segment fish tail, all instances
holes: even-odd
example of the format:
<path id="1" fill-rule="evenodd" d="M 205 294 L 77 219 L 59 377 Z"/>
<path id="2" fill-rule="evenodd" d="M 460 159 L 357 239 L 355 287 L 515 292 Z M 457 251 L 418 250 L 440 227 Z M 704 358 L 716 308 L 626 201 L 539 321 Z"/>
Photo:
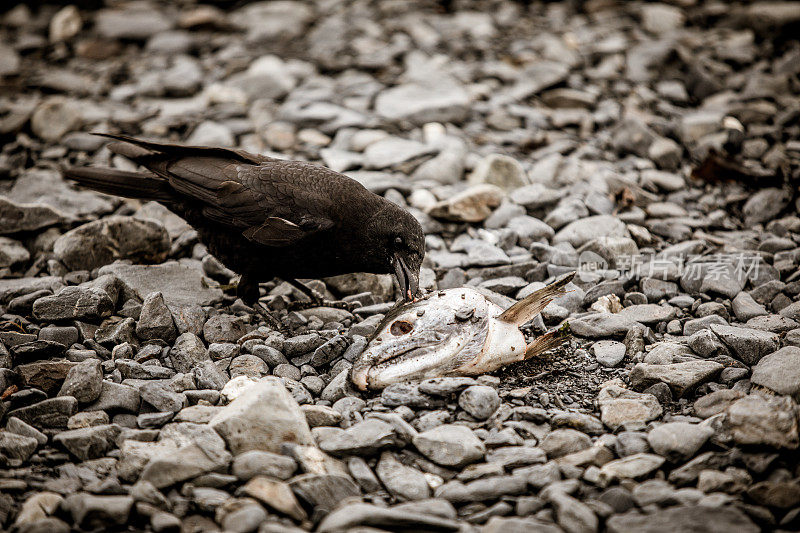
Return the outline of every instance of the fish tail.
<path id="1" fill-rule="evenodd" d="M 575 271 L 564 276 L 552 283 L 536 291 L 507 309 L 500 315 L 497 318 L 502 321 L 520 326 L 527 322 L 543 310 L 555 297 L 566 293 L 564 287 L 575 277 Z"/>
<path id="2" fill-rule="evenodd" d="M 528 359 L 558 347 L 569 340 L 571 336 L 569 326 L 566 322 L 561 328 L 551 331 L 539 337 L 527 346 L 524 357 L 524 359 Z"/>

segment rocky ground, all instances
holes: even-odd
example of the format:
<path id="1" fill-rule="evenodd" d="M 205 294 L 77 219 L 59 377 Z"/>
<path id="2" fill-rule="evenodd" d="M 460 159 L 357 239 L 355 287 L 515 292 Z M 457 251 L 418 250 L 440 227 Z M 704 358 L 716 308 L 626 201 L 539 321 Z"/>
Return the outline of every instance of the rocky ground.
<path id="1" fill-rule="evenodd" d="M 0 35 L 0 328 L 0 527 L 22 532 L 105 530 L 272 532 L 304 530 L 333 531 L 628 532 L 797 530 L 800 526 L 798 407 L 800 396 L 800 227 L 794 185 L 800 176 L 800 2 L 675 1 L 668 4 L 598 0 L 579 2 L 454 1 L 449 8 L 426 0 L 273 1 L 220 7 L 184 2 L 109 2 L 105 8 L 18 5 L 1 16 Z M 324 163 L 407 208 L 420 220 L 428 236 L 424 288 L 478 285 L 510 303 L 566 271 L 580 270 L 569 293 L 550 305 L 528 333 L 569 321 L 575 339 L 555 354 L 474 379 L 449 378 L 389 387 L 381 393 L 361 394 L 348 385 L 348 368 L 395 297 L 391 277 L 358 275 L 313 282 L 332 299 L 344 299 L 350 307 L 286 311 L 301 296 L 282 281 L 264 284 L 262 302 L 282 317 L 285 332 L 273 331 L 258 314 L 220 289 L 236 277 L 208 254 L 191 228 L 163 208 L 79 190 L 59 178 L 58 164 L 131 165 L 108 152 L 91 131 L 118 132 L 199 144 L 215 144 Z"/>

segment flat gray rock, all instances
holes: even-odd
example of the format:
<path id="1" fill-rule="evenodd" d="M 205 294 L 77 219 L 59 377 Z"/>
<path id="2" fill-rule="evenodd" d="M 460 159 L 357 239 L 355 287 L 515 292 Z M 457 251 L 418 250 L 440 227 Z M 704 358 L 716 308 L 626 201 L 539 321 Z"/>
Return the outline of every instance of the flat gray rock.
<path id="1" fill-rule="evenodd" d="M 417 500 L 426 498 L 430 496 L 430 489 L 426 478 L 422 472 L 403 464 L 390 452 L 384 452 L 381 456 L 375 469 L 376 473 L 378 477 L 389 492 L 399 499 L 404 500 Z"/>
<path id="2" fill-rule="evenodd" d="M 479 479 L 466 483 L 458 481 L 449 481 L 435 490 L 435 497 L 444 499 L 454 503 L 463 503 L 477 501 L 493 500 L 506 495 L 518 495 L 527 491 L 527 476 L 503 475 Z"/>
<path id="3" fill-rule="evenodd" d="M 96 13 L 95 22 L 96 30 L 105 37 L 113 39 L 131 39 L 142 40 L 161 32 L 170 29 L 173 25 L 171 21 L 160 13 L 145 9 L 106 9 Z"/>
<path id="4" fill-rule="evenodd" d="M 553 238 L 553 243 L 569 242 L 573 247 L 577 248 L 592 240 L 602 237 L 631 237 L 624 222 L 612 215 L 596 215 L 580 219 L 572 222 L 557 232 Z"/>
<path id="5" fill-rule="evenodd" d="M 751 295 L 747 292 L 743 291 L 738 294 L 731 302 L 733 312 L 738 320 L 742 322 L 745 322 L 754 317 L 765 315 L 768 313 L 764 306 L 755 301 Z"/>
<path id="6" fill-rule="evenodd" d="M 751 379 L 752 383 L 769 389 L 779 394 L 791 396 L 797 399 L 800 394 L 800 348 L 792 346 L 787 346 L 771 354 L 765 356 L 753 367 Z"/>
<path id="7" fill-rule="evenodd" d="M 639 363 L 635 365 L 630 375 L 631 385 L 635 388 L 642 390 L 655 383 L 663 382 L 670 386 L 676 395 L 681 396 L 692 391 L 701 384 L 711 380 L 722 371 L 723 365 L 713 361 L 698 360 L 678 363 L 664 364 L 655 364 Z"/>
<path id="8" fill-rule="evenodd" d="M 159 262 L 165 260 L 170 247 L 170 240 L 166 229 L 158 222 L 151 220 L 142 220 L 131 217 L 109 217 L 82 225 L 60 236 L 53 245 L 54 255 L 71 269 L 84 269 L 91 270 L 110 263 L 117 259 L 130 259 L 134 261 Z"/>
<path id="9" fill-rule="evenodd" d="M 761 529 L 755 524 L 741 511 L 734 507 L 678 506 L 660 510 L 644 515 L 634 512 L 612 516 L 607 522 L 608 532 L 613 533 L 630 533 L 634 532 L 649 533 L 670 533 L 676 531 L 694 531 L 708 533 L 728 533 L 732 531 L 747 533 L 757 533 Z"/>
<path id="10" fill-rule="evenodd" d="M 639 423 L 643 424 L 660 416 L 663 410 L 657 399 L 652 394 L 640 393 L 612 385 L 601 389 L 598 399 L 600 406 L 602 423 L 614 430 L 628 423 Z"/>
<path id="11" fill-rule="evenodd" d="M 361 526 L 367 526 L 391 530 L 395 528 L 444 531 L 457 531 L 461 528 L 458 522 L 427 513 L 418 513 L 406 509 L 381 507 L 365 503 L 352 503 L 343 506 L 326 516 L 319 525 L 317 530 L 322 533 L 340 531 Z"/>
<path id="12" fill-rule="evenodd" d="M 368 419 L 351 426 L 342 432 L 323 439 L 319 443 L 320 448 L 325 452 L 337 455 L 372 455 L 381 449 L 397 445 L 400 441 L 393 428 L 390 424 L 376 419 Z"/>
<path id="13" fill-rule="evenodd" d="M 102 215 L 111 212 L 119 201 L 102 194 L 86 190 L 77 190 L 62 179 L 59 173 L 51 170 L 34 169 L 21 174 L 6 197 L 13 202 L 23 204 L 39 204 L 50 207 L 65 216 L 84 219 L 91 216 Z"/>
<path id="14" fill-rule="evenodd" d="M 484 457 L 486 450 L 484 444 L 475 435 L 472 430 L 465 426 L 446 424 L 417 434 L 412 441 L 415 447 L 424 455 L 436 463 L 449 467 L 461 467 L 479 460 Z"/>
<path id="15" fill-rule="evenodd" d="M 214 282 L 205 277 L 199 265 L 191 262 L 168 262 L 157 265 L 137 265 L 111 264 L 101 268 L 101 274 L 112 274 L 118 278 L 142 300 L 154 292 L 161 292 L 167 306 L 180 308 L 195 305 L 211 305 L 222 300 L 222 291 L 214 286 Z"/>
<path id="16" fill-rule="evenodd" d="M 755 364 L 764 356 L 777 350 L 779 345 L 778 335 L 773 333 L 747 328 L 723 325 L 711 325 L 710 328 L 730 350 L 733 355 L 746 364 L 751 365 Z"/>
<path id="17" fill-rule="evenodd" d="M 611 313 L 596 313 L 575 319 L 571 319 L 569 322 L 571 332 L 577 336 L 589 338 L 599 338 L 624 335 L 636 322 L 629 318 Z"/>
<path id="18" fill-rule="evenodd" d="M 105 455 L 108 450 L 115 448 L 115 440 L 121 431 L 119 426 L 112 424 L 70 430 L 59 433 L 53 437 L 53 442 L 63 447 L 79 460 L 84 461 L 92 459 L 96 459 Z"/>
<path id="19" fill-rule="evenodd" d="M 0 234 L 13 234 L 28 231 L 34 231 L 51 226 L 64 224 L 70 220 L 69 216 L 62 213 L 50 206 L 37 203 L 14 202 L 0 195 Z"/>
<path id="20" fill-rule="evenodd" d="M 755 394 L 751 394 L 732 403 L 726 410 L 725 427 L 731 434 L 736 443 L 744 445 L 761 445 L 777 448 L 797 449 L 800 440 L 798 433 L 798 423 L 796 415 L 796 405 L 787 397 L 765 397 Z"/>
<path id="21" fill-rule="evenodd" d="M 300 408 L 279 379 L 269 376 L 246 387 L 235 400 L 226 406 L 209 423 L 210 427 L 216 430 L 225 440 L 230 450 L 236 454 L 251 450 L 261 450 L 279 453 L 284 442 L 291 442 L 304 445 L 314 443 L 305 417 Z"/>
<path id="22" fill-rule="evenodd" d="M 27 461 L 40 445 L 37 439 L 31 436 L 21 435 L 7 431 L 0 431 L 0 452 L 7 458 L 18 461 Z"/>
<path id="23" fill-rule="evenodd" d="M 668 305 L 646 304 L 628 306 L 616 314 L 624 319 L 642 323 L 643 324 L 653 324 L 661 322 L 666 322 L 674 318 L 676 314 L 676 309 Z"/>
<path id="24" fill-rule="evenodd" d="M 471 99 L 467 91 L 458 85 L 454 84 L 446 84 L 440 87 L 427 86 L 416 83 L 410 83 L 384 90 L 378 96 L 375 102 L 375 111 L 383 117 L 394 120 L 406 120 L 414 123 L 421 124 L 432 121 L 450 122 L 459 123 L 466 118 Z"/>
<path id="25" fill-rule="evenodd" d="M 648 442 L 656 453 L 665 457 L 672 462 L 678 463 L 693 457 L 708 439 L 714 434 L 714 430 L 709 426 L 679 422 L 673 422 L 658 426 L 648 433 Z"/>

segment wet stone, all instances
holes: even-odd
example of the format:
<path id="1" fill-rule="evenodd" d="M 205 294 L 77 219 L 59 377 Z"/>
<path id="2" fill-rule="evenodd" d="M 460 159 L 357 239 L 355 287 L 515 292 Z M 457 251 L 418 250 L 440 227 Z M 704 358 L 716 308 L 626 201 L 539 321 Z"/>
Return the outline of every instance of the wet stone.
<path id="1" fill-rule="evenodd" d="M 21 462 L 27 461 L 38 447 L 39 443 L 36 438 L 30 436 L 26 436 L 6 431 L 0 431 L 0 453 L 7 458 L 13 460 Z"/>
<path id="2" fill-rule="evenodd" d="M 209 423 L 226 441 L 230 450 L 236 454 L 251 450 L 262 450 L 278 453 L 283 442 L 295 442 L 301 444 L 311 444 L 312 440 L 309 428 L 304 416 L 297 403 L 277 378 L 265 378 L 246 387 L 237 398 L 216 415 Z"/>
<path id="3" fill-rule="evenodd" d="M 83 461 L 98 458 L 104 456 L 106 452 L 113 448 L 116 437 L 119 435 L 121 428 L 115 425 L 102 425 L 75 429 L 62 432 L 56 435 L 53 439 L 54 442 L 62 446 L 78 459 Z"/>
<path id="4" fill-rule="evenodd" d="M 765 356 L 753 367 L 751 380 L 754 385 L 765 387 L 779 394 L 793 396 L 796 400 L 800 394 L 800 358 L 800 348 L 792 346 L 787 346 L 771 354 Z"/>
<path id="5" fill-rule="evenodd" d="M 786 448 L 793 449 L 797 448 L 799 442 L 797 420 L 795 414 L 796 407 L 789 398 L 785 397 L 764 398 L 760 396 L 751 394 L 732 403 L 725 412 L 725 423 L 735 442 L 745 445 L 763 445 L 778 448 Z"/>
<path id="6" fill-rule="evenodd" d="M 50 321 L 59 321 L 77 319 L 85 319 L 94 320 L 109 316 L 113 311 L 113 302 L 104 291 L 94 288 L 73 287 L 66 287 L 53 296 L 45 296 L 35 301 L 33 305 L 33 314 L 41 320 Z"/>
<path id="7" fill-rule="evenodd" d="M 420 471 L 404 465 L 390 452 L 384 452 L 381 456 L 376 467 L 375 472 L 380 480 L 390 493 L 399 499 L 404 500 L 419 500 L 430 496 L 430 489 L 426 478 Z"/>
<path id="8" fill-rule="evenodd" d="M 368 419 L 354 425 L 343 432 L 321 441 L 320 448 L 326 452 L 338 455 L 371 455 L 383 448 L 390 447 L 398 444 L 399 440 L 390 424 L 374 419 Z"/>
<path id="9" fill-rule="evenodd" d="M 475 418 L 479 420 L 484 420 L 490 417 L 497 409 L 500 405 L 500 399 L 496 390 L 492 387 L 481 385 L 475 385 L 467 388 L 460 393 L 458 401 L 459 406 Z"/>
<path id="10" fill-rule="evenodd" d="M 90 403 L 98 399 L 102 391 L 103 374 L 101 364 L 98 359 L 88 359 L 70 368 L 58 394 L 60 396 L 71 396 L 76 398 L 78 402 L 83 404 Z"/>
<path id="11" fill-rule="evenodd" d="M 441 378 L 434 378 L 423 381 L 419 384 L 419 389 L 421 393 L 437 396 L 446 396 L 460 392 L 468 387 L 477 384 L 473 378 L 465 377 L 443 377 Z"/>
<path id="12" fill-rule="evenodd" d="M 256 476 L 267 476 L 285 480 L 290 478 L 297 469 L 297 462 L 290 457 L 260 450 L 253 450 L 237 455 L 234 459 L 232 465 L 232 473 L 240 480 L 246 481 Z"/>
<path id="13" fill-rule="evenodd" d="M 421 453 L 436 463 L 444 466 L 459 467 L 479 460 L 485 455 L 485 446 L 475 435 L 472 430 L 464 426 L 446 424 L 420 433 L 413 438 L 413 444 Z"/>
<path id="14" fill-rule="evenodd" d="M 730 350 L 735 357 L 746 364 L 751 365 L 756 363 L 764 356 L 777 350 L 778 346 L 778 340 L 777 335 L 770 333 L 748 328 L 722 325 L 712 325 L 711 329 Z"/>
<path id="15" fill-rule="evenodd" d="M 648 442 L 655 452 L 673 462 L 679 462 L 693 457 L 708 439 L 714 434 L 714 430 L 710 427 L 697 424 L 692 424 L 681 422 L 674 422 L 661 425 L 652 430 L 648 435 Z"/>
<path id="16" fill-rule="evenodd" d="M 628 513 L 611 517 L 607 524 L 609 532 L 620 533 L 628 531 L 666 532 L 678 529 L 685 530 L 693 530 L 699 528 L 708 528 L 709 524 L 713 524 L 713 531 L 740 531 L 750 533 L 756 533 L 760 529 L 743 512 L 733 507 L 726 507 L 710 508 L 703 506 L 680 506 L 658 510 L 654 513 L 646 515 L 635 513 Z"/>
<path id="17" fill-rule="evenodd" d="M 605 367 L 614 367 L 621 363 L 625 356 L 626 350 L 626 346 L 622 343 L 614 341 L 607 341 L 598 341 L 592 345 L 592 350 L 598 363 L 599 363 Z"/>
<path id="18" fill-rule="evenodd" d="M 136 325 L 136 334 L 139 339 L 146 340 L 160 339 L 168 343 L 173 341 L 177 334 L 171 313 L 165 302 L 162 293 L 152 293 L 144 300 L 139 318 Z"/>
<path id="19" fill-rule="evenodd" d="M 405 406 L 413 408 L 423 408 L 427 409 L 445 406 L 444 401 L 440 398 L 422 393 L 418 384 L 410 383 L 399 383 L 390 385 L 383 390 L 381 394 L 382 403 L 388 407 Z"/>
<path id="20" fill-rule="evenodd" d="M 631 385 L 639 390 L 660 381 L 668 384 L 678 397 L 689 393 L 702 383 L 709 381 L 721 372 L 723 365 L 712 361 L 690 361 L 681 363 L 661 364 L 638 363 L 631 372 Z"/>
<path id="21" fill-rule="evenodd" d="M 78 402 L 76 398 L 69 396 L 63 396 L 57 398 L 47 399 L 29 406 L 13 410 L 8 412 L 9 417 L 14 416 L 38 429 L 49 428 L 63 428 L 67 426 L 67 421 L 77 410 L 78 406 Z"/>

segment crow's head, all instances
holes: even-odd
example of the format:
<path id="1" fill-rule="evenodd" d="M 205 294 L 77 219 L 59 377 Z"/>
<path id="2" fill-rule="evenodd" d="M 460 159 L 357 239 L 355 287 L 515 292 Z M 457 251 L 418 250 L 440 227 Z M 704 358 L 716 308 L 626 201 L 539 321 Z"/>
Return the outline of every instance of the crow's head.
<path id="1" fill-rule="evenodd" d="M 421 225 L 409 212 L 390 202 L 386 201 L 381 210 L 380 214 L 373 219 L 373 242 L 375 246 L 374 252 L 381 262 L 383 271 L 394 274 L 404 298 L 410 300 L 418 295 L 420 270 L 425 253 L 425 238 Z"/>

